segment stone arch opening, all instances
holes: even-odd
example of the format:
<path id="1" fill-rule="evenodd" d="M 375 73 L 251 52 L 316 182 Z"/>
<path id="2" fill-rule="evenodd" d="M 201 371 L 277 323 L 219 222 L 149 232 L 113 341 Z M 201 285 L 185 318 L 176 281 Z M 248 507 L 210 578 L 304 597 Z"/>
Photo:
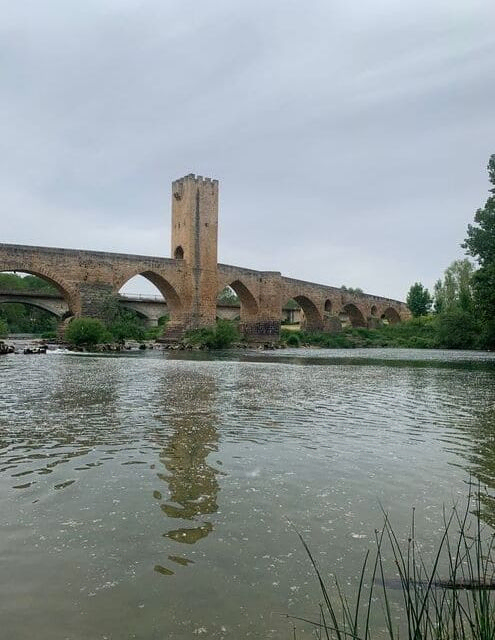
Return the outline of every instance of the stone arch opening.
<path id="1" fill-rule="evenodd" d="M 371 316 L 376 316 L 377 314 L 377 309 L 376 305 L 372 305 L 371 308 L 370 313 L 371 311 Z"/>
<path id="2" fill-rule="evenodd" d="M 30 333 L 34 334 L 55 333 L 62 318 L 73 313 L 72 306 L 72 298 L 64 285 L 38 270 L 2 269 L 0 265 L 0 317 L 7 325 L 9 333 Z"/>
<path id="3" fill-rule="evenodd" d="M 251 320 L 257 316 L 259 309 L 258 304 L 255 297 L 250 290 L 241 280 L 238 279 L 228 284 L 228 287 L 234 292 L 238 299 L 240 307 L 240 313 L 239 315 L 241 322 Z M 226 290 L 224 288 L 221 293 Z"/>
<path id="4" fill-rule="evenodd" d="M 160 315 L 164 316 L 168 315 L 172 319 L 177 319 L 182 313 L 182 302 L 176 290 L 168 280 L 158 273 L 151 271 L 145 271 L 129 275 L 118 289 L 119 296 L 123 305 L 125 300 L 132 302 L 132 309 L 136 312 L 136 306 L 142 304 L 144 308 L 148 302 L 157 305 L 163 304 Z M 147 315 L 143 309 L 142 314 Z"/>
<path id="5" fill-rule="evenodd" d="M 332 312 L 333 304 L 332 306 L 332 301 L 329 299 L 328 298 L 325 302 L 324 309 L 326 313 L 331 314 Z"/>
<path id="6" fill-rule="evenodd" d="M 392 307 L 388 307 L 383 313 L 381 317 L 382 320 L 386 320 L 389 324 L 396 324 L 400 322 L 401 320 L 399 313 Z"/>
<path id="7" fill-rule="evenodd" d="M 231 286 L 225 286 L 223 290 L 217 295 L 216 312 L 216 320 L 227 320 L 239 322 L 240 318 L 240 314 L 241 302 L 239 297 Z"/>
<path id="8" fill-rule="evenodd" d="M 78 306 L 76 297 L 70 287 L 66 284 L 62 278 L 42 268 L 31 269 L 24 266 L 20 266 L 0 263 L 0 288 L 4 290 L 10 289 L 20 293 L 28 291 L 49 293 L 54 295 L 58 293 L 67 303 L 71 316 L 75 313 Z"/>
<path id="9" fill-rule="evenodd" d="M 177 260 L 183 260 L 184 258 L 184 251 L 182 247 L 181 245 L 177 246 L 174 252 L 174 258 Z"/>
<path id="10" fill-rule="evenodd" d="M 286 302 L 282 308 L 282 318 L 286 320 L 288 311 L 290 316 L 294 317 L 292 324 L 299 325 L 301 330 L 312 331 L 319 331 L 323 330 L 323 318 L 315 303 L 311 299 L 304 295 L 295 295 Z M 294 311 L 291 313 L 291 307 Z"/>
<path id="11" fill-rule="evenodd" d="M 363 314 L 357 306 L 351 303 L 347 303 L 343 308 L 343 313 L 347 318 L 350 324 L 354 327 L 366 327 L 367 325 L 365 318 Z"/>

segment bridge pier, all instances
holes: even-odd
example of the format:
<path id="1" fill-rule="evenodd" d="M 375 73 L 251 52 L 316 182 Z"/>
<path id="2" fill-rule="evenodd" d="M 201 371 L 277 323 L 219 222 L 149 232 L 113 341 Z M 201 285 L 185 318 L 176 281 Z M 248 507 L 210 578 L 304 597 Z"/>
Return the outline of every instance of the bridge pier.
<path id="1" fill-rule="evenodd" d="M 100 318 L 105 317 L 105 312 L 108 312 L 109 307 L 116 298 L 112 284 L 108 284 L 97 282 L 93 283 L 83 282 L 78 284 L 80 307 L 75 315 Z"/>
<path id="2" fill-rule="evenodd" d="M 247 341 L 259 343 L 279 341 L 281 320 L 259 320 L 261 321 L 241 322 L 239 328 L 241 334 Z"/>

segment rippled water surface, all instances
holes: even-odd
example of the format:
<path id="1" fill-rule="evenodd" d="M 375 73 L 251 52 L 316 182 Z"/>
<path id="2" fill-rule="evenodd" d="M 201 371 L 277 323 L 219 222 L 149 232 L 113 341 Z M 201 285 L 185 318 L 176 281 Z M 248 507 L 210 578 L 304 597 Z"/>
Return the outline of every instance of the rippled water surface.
<path id="1" fill-rule="evenodd" d="M 407 529 L 412 506 L 427 539 L 434 540 L 441 522 L 441 506 L 465 494 L 469 473 L 495 486 L 495 358 L 491 354 L 386 350 L 288 350 L 270 354 L 251 352 L 218 355 L 159 353 L 121 357 L 61 355 L 31 356 L 11 355 L 0 358 L 0 621 L 3 638 L 47 640 L 233 638 L 291 638 L 292 627 L 283 614 L 315 617 L 319 598 L 314 578 L 292 524 L 302 532 L 326 574 L 334 573 L 352 587 L 364 554 L 382 520 L 381 507 L 390 513 L 397 529 Z M 298 624 L 299 638 L 310 637 L 310 631 Z"/>

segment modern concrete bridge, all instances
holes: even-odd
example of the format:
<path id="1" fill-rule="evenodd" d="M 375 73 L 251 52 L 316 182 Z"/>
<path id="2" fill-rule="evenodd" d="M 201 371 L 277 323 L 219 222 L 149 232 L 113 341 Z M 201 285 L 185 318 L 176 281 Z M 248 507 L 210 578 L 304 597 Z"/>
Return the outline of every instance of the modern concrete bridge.
<path id="1" fill-rule="evenodd" d="M 228 285 L 235 291 L 240 301 L 240 329 L 249 340 L 277 339 L 279 333 L 283 308 L 289 299 L 296 300 L 304 314 L 304 328 L 309 331 L 337 331 L 344 317 L 354 326 L 372 326 L 382 319 L 394 322 L 410 317 L 409 308 L 402 302 L 374 295 L 352 293 L 338 288 L 285 277 L 279 272 L 261 271 L 217 263 L 218 205 L 218 181 L 191 174 L 172 183 L 172 258 L 7 244 L 0 244 L 0 271 L 26 272 L 43 278 L 56 287 L 63 299 L 65 306 L 61 315 L 98 317 L 109 298 L 118 296 L 122 286 L 136 275 L 142 275 L 156 286 L 165 299 L 170 319 L 163 339 L 177 340 L 186 330 L 214 324 L 217 314 L 217 295 Z M 60 311 L 61 299 L 49 303 L 47 297 L 46 304 Z M 33 297 L 25 296 L 25 303 L 33 302 Z"/>

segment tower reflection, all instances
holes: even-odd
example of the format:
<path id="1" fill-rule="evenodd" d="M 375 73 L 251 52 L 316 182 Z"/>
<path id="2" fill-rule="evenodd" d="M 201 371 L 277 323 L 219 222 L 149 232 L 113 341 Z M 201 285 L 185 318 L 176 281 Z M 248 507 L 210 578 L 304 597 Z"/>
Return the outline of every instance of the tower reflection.
<path id="1" fill-rule="evenodd" d="M 176 542 L 186 544 L 193 544 L 206 537 L 213 529 L 212 523 L 203 516 L 214 514 L 218 510 L 217 499 L 219 484 L 217 480 L 218 470 L 208 464 L 208 456 L 218 449 L 217 415 L 215 411 L 216 387 L 213 378 L 195 369 L 179 371 L 169 371 L 162 387 L 163 399 L 166 403 L 164 414 L 170 435 L 166 444 L 159 456 L 160 463 L 165 467 L 166 473 L 157 473 L 158 477 L 168 485 L 169 499 L 159 505 L 166 517 L 182 521 L 182 526 L 173 528 L 162 535 Z M 188 564 L 188 559 L 169 555 L 171 560 L 180 564 Z M 167 574 L 173 572 L 157 565 L 154 570 Z M 163 500 L 161 491 L 154 491 L 154 497 Z"/>

